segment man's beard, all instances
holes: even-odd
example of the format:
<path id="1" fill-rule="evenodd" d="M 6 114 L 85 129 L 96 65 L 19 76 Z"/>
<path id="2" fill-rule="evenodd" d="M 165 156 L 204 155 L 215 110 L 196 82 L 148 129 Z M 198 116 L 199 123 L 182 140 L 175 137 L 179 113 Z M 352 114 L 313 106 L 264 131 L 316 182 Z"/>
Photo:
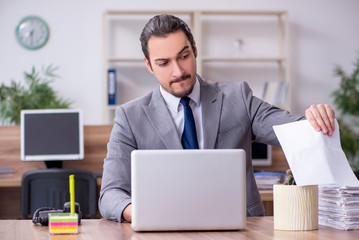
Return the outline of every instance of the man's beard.
<path id="1" fill-rule="evenodd" d="M 176 97 L 180 98 L 186 96 L 188 96 L 192 91 L 194 87 L 194 83 L 188 90 L 182 92 L 178 92 L 170 91 L 170 93 Z M 191 75 L 190 74 L 186 74 L 182 76 L 175 79 L 171 81 L 170 80 L 170 85 L 173 85 L 171 84 L 176 83 L 180 81 L 188 79 L 188 78 L 191 79 Z"/>

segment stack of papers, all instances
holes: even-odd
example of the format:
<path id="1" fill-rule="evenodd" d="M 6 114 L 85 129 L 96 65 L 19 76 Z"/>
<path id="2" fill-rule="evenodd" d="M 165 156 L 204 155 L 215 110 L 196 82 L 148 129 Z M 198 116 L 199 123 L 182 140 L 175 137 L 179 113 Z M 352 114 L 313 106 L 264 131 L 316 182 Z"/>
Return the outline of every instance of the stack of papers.
<path id="1" fill-rule="evenodd" d="M 341 187 L 337 185 L 331 186 L 323 186 L 319 187 L 319 197 L 318 216 L 319 224 L 338 229 L 343 230 L 359 230 L 359 187 Z"/>
<path id="2" fill-rule="evenodd" d="M 282 172 L 255 172 L 254 175 L 256 183 L 258 188 L 262 190 L 272 190 L 274 184 L 281 184 L 285 181 L 286 177 L 286 174 Z"/>

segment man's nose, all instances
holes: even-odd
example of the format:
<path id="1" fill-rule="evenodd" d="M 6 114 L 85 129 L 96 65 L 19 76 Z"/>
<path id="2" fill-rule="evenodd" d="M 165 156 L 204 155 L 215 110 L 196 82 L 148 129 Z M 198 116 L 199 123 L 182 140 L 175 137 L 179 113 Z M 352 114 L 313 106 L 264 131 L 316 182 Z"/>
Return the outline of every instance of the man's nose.
<path id="1" fill-rule="evenodd" d="M 173 65 L 173 73 L 172 73 L 174 77 L 179 77 L 183 75 L 183 69 L 180 64 L 176 61 L 175 61 Z"/>

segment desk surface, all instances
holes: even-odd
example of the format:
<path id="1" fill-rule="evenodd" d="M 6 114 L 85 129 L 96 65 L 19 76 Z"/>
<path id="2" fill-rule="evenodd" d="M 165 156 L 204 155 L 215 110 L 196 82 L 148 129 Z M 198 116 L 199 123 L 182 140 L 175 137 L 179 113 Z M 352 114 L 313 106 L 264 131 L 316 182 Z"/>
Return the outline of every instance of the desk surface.
<path id="1" fill-rule="evenodd" d="M 136 233 L 131 229 L 130 224 L 114 222 L 103 219 L 93 220 L 83 220 L 82 224 L 79 228 L 79 235 L 51 235 L 51 238 L 48 232 L 48 227 L 38 226 L 33 225 L 30 220 L 0 220 L 0 239 L 35 239 L 39 240 L 43 239 L 78 239 L 76 240 L 87 239 L 104 239 L 109 240 L 113 239 L 134 240 L 139 240 L 143 239 L 150 240 L 172 239 L 181 240 L 189 239 L 191 240 L 204 239 L 208 240 L 213 239 L 225 239 L 229 240 L 234 239 L 238 240 L 243 239 L 256 239 L 260 240 L 277 239 L 305 239 L 309 240 L 322 239 L 334 239 L 357 240 L 359 236 L 359 231 L 343 231 L 321 226 L 320 225 L 319 230 L 307 231 L 279 231 L 273 229 L 273 217 L 252 217 L 247 219 L 247 225 L 245 230 L 237 231 L 216 231 L 194 232 L 158 232 Z"/>

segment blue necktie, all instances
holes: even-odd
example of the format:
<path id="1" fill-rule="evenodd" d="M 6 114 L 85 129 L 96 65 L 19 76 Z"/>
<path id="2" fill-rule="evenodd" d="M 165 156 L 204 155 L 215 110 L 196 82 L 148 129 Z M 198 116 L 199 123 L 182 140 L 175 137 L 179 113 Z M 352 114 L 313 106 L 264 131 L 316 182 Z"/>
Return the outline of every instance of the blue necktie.
<path id="1" fill-rule="evenodd" d="M 182 97 L 180 101 L 180 102 L 183 106 L 184 112 L 184 130 L 182 136 L 182 144 L 184 149 L 199 149 L 197 138 L 195 123 L 192 111 L 190 105 L 189 106 L 190 98 L 188 97 Z"/>

